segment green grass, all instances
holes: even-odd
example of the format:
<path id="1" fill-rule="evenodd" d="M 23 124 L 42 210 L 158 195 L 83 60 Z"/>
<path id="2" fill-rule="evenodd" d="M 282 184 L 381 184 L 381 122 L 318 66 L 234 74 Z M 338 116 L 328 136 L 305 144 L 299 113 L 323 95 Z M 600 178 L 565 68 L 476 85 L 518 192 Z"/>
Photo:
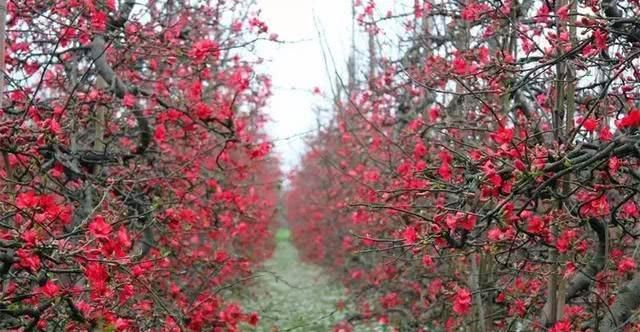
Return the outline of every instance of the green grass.
<path id="1" fill-rule="evenodd" d="M 340 283 L 330 279 L 320 267 L 299 261 L 297 249 L 290 242 L 290 231 L 286 229 L 279 229 L 275 235 L 277 247 L 272 258 L 265 263 L 263 269 L 257 273 L 258 277 L 246 290 L 242 291 L 241 302 L 245 310 L 258 312 L 261 318 L 258 326 L 254 328 L 244 324 L 240 330 L 250 332 L 261 332 L 276 331 L 317 332 L 331 331 L 333 326 L 345 318 L 350 310 L 336 311 L 336 303 L 341 300 L 345 300 L 344 289 Z M 373 327 L 358 327 L 355 331 L 382 331 L 381 329 Z"/>
<path id="2" fill-rule="evenodd" d="M 290 238 L 290 230 L 280 228 L 282 229 L 278 229 L 275 235 L 276 241 L 279 243 L 284 242 L 288 242 Z"/>
<path id="3" fill-rule="evenodd" d="M 257 283 L 248 291 L 253 294 L 242 302 L 246 310 L 259 312 L 261 316 L 261 321 L 256 329 L 245 326 L 242 331 L 271 331 L 275 326 L 280 330 L 319 332 L 330 331 L 332 326 L 342 318 L 335 310 L 335 303 L 342 298 L 343 289 L 323 276 L 321 270 L 317 267 L 300 262 L 296 250 L 288 240 L 290 235 L 289 230 L 279 230 L 276 234 L 277 248 L 272 259 L 266 262 L 261 277 Z"/>

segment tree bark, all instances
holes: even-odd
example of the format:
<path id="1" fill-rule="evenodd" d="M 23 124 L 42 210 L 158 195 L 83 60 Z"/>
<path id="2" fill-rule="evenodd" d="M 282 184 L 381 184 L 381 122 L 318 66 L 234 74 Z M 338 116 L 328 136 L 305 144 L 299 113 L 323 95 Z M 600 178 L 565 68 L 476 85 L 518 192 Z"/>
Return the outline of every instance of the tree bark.
<path id="1" fill-rule="evenodd" d="M 610 310 L 606 310 L 604 318 L 601 322 L 599 327 L 599 331 L 604 332 L 622 331 L 628 320 L 632 314 L 640 305 L 640 273 L 636 273 L 631 281 L 621 288 L 617 296 L 615 303 L 610 307 Z"/>

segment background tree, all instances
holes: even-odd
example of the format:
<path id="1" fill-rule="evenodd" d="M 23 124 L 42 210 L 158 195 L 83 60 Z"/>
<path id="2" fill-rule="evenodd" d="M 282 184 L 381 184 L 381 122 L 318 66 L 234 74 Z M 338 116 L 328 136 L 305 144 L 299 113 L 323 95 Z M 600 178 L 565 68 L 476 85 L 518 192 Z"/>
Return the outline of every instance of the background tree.
<path id="1" fill-rule="evenodd" d="M 548 329 L 554 331 L 636 329 L 640 279 L 637 274 L 638 220 L 638 128 L 640 119 L 637 103 L 639 26 L 633 18 L 640 9 L 637 1 L 446 1 L 404 1 L 395 13 L 372 1 L 355 3 L 360 28 L 382 40 L 375 51 L 371 51 L 367 78 L 347 91 L 334 117 L 309 145 L 309 151 L 293 177 L 286 204 L 295 239 L 305 258 L 328 266 L 349 288 L 359 310 L 351 320 L 378 320 L 402 330 L 462 329 L 471 331 Z"/>
<path id="2" fill-rule="evenodd" d="M 257 323 L 257 313 L 245 313 L 238 305 L 224 300 L 228 291 L 252 276 L 253 266 L 269 256 L 273 248 L 271 232 L 277 197 L 279 170 L 262 129 L 265 119 L 261 111 L 270 92 L 270 79 L 253 68 L 261 61 L 248 53 L 258 39 L 266 39 L 268 28 L 250 2 L 234 1 L 50 1 L 10 1 L 6 6 L 6 51 L 2 58 L 6 63 L 0 127 L 1 168 L 0 222 L 0 330 L 237 330 L 239 322 Z"/>

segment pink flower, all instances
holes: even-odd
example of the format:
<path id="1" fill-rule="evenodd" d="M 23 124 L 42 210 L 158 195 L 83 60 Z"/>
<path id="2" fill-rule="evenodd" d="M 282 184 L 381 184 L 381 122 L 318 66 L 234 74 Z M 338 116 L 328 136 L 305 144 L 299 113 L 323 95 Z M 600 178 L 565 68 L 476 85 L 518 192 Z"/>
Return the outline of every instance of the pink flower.
<path id="1" fill-rule="evenodd" d="M 469 67 L 467 63 L 463 57 L 457 56 L 456 56 L 452 63 L 454 73 L 458 75 L 464 75 L 468 73 L 469 69 Z"/>
<path id="2" fill-rule="evenodd" d="M 219 58 L 220 52 L 219 45 L 217 42 L 205 39 L 196 42 L 192 45 L 192 49 L 189 51 L 189 55 L 194 61 L 199 62 L 206 60 L 207 56 L 211 56 L 215 59 Z"/>
<path id="3" fill-rule="evenodd" d="M 435 122 L 438 118 L 440 115 L 440 108 L 437 106 L 433 106 L 428 110 L 428 114 L 430 122 Z"/>
<path id="4" fill-rule="evenodd" d="M 38 235 L 36 231 L 32 229 L 30 229 L 22 233 L 22 238 L 29 247 L 35 246 L 38 239 Z"/>
<path id="5" fill-rule="evenodd" d="M 586 131 L 590 132 L 594 132 L 598 125 L 598 121 L 597 120 L 592 118 L 587 118 L 589 119 L 584 120 L 582 124 Z"/>
<path id="6" fill-rule="evenodd" d="M 563 321 L 565 320 L 557 322 L 550 330 L 549 328 L 549 332 L 572 332 L 571 323 L 567 321 Z"/>
<path id="7" fill-rule="evenodd" d="M 462 287 L 456 294 L 454 300 L 453 307 L 453 311 L 458 314 L 463 315 L 467 314 L 469 311 L 472 303 L 472 299 L 470 291 Z"/>
<path id="8" fill-rule="evenodd" d="M 106 28 L 108 17 L 105 12 L 100 11 L 96 10 L 88 14 L 91 18 L 90 22 L 92 23 L 92 27 L 97 31 L 102 31 L 106 30 Z"/>
<path id="9" fill-rule="evenodd" d="M 452 163 L 453 158 L 449 152 L 445 150 L 446 151 L 442 151 L 438 154 L 442 162 L 441 166 L 438 170 L 438 174 L 446 181 L 450 180 L 452 175 L 452 171 L 450 165 L 451 161 Z"/>
<path id="10" fill-rule="evenodd" d="M 132 246 L 132 242 L 130 238 L 126 228 L 125 227 L 121 227 L 118 231 L 117 233 L 117 237 L 119 245 L 124 249 L 128 249 Z"/>
<path id="11" fill-rule="evenodd" d="M 608 166 L 613 175 L 614 174 L 619 170 L 620 166 L 620 161 L 617 157 L 613 156 L 609 159 L 608 164 Z"/>
<path id="12" fill-rule="evenodd" d="M 164 125 L 158 125 L 155 130 L 154 135 L 156 142 L 161 143 L 166 139 L 166 129 Z"/>
<path id="13" fill-rule="evenodd" d="M 446 163 L 442 163 L 441 167 L 438 169 L 438 173 L 443 180 L 448 181 L 451 179 L 452 173 L 450 165 Z"/>
<path id="14" fill-rule="evenodd" d="M 415 227 L 408 227 L 404 230 L 402 235 L 404 239 L 406 244 L 414 244 L 418 240 L 418 236 Z"/>
<path id="15" fill-rule="evenodd" d="M 122 101 L 123 106 L 124 106 L 128 108 L 132 108 L 134 107 L 136 103 L 136 99 L 134 95 L 130 94 L 125 94 Z"/>
<path id="16" fill-rule="evenodd" d="M 520 299 L 517 299 L 510 305 L 509 310 L 509 315 L 516 315 L 520 317 L 524 317 L 526 313 L 526 306 L 524 301 Z"/>
<path id="17" fill-rule="evenodd" d="M 100 215 L 97 215 L 89 225 L 88 227 L 89 231 L 94 237 L 99 238 L 106 238 L 110 234 L 112 230 L 112 226 L 106 222 L 104 218 Z"/>
<path id="18" fill-rule="evenodd" d="M 271 150 L 271 144 L 267 142 L 263 142 L 263 143 L 258 144 L 254 147 L 250 153 L 250 158 L 253 159 L 257 159 L 262 158 L 268 154 Z"/>
<path id="19" fill-rule="evenodd" d="M 84 274 L 89 283 L 91 287 L 92 292 L 97 295 L 103 294 L 106 290 L 107 286 L 107 281 L 109 277 L 108 272 L 102 264 L 96 262 L 92 262 L 87 265 Z"/>
<path id="20" fill-rule="evenodd" d="M 38 205 L 39 201 L 39 200 L 38 196 L 32 191 L 28 191 L 30 192 L 24 192 L 17 195 L 16 200 L 16 205 L 19 209 L 23 209 L 34 208 Z"/>
<path id="21" fill-rule="evenodd" d="M 560 20 L 565 21 L 567 21 L 569 18 L 569 6 L 571 5 L 565 5 L 557 10 L 556 13 Z"/>
<path id="22" fill-rule="evenodd" d="M 605 126 L 601 128 L 599 132 L 599 139 L 603 141 L 608 141 L 612 139 L 613 138 L 613 134 L 611 132 L 608 127 Z"/>
<path id="23" fill-rule="evenodd" d="M 624 117 L 620 120 L 619 119 L 618 124 L 617 124 L 619 128 L 636 127 L 640 126 L 640 110 L 636 109 L 633 109 Z"/>
<path id="24" fill-rule="evenodd" d="M 134 287 L 130 284 L 123 286 L 120 291 L 119 298 L 119 303 L 122 304 L 126 302 L 129 299 L 135 294 Z"/>
<path id="25" fill-rule="evenodd" d="M 467 215 L 460 218 L 459 224 L 458 224 L 460 228 L 468 231 L 472 231 L 474 228 L 476 224 L 477 220 L 477 216 L 475 215 L 467 214 Z"/>
<path id="26" fill-rule="evenodd" d="M 203 120 L 207 119 L 211 117 L 213 113 L 212 109 L 205 104 L 206 103 L 198 102 L 194 107 L 194 109 L 195 113 L 198 118 Z"/>
<path id="27" fill-rule="evenodd" d="M 436 278 L 430 282 L 428 288 L 428 292 L 431 297 L 435 297 L 436 296 L 441 292 L 443 284 L 441 279 Z"/>
<path id="28" fill-rule="evenodd" d="M 260 319 L 260 318 L 257 312 L 253 312 L 249 314 L 247 318 L 247 323 L 252 326 L 256 327 L 258 323 Z"/>
<path id="29" fill-rule="evenodd" d="M 537 234 L 541 234 L 545 229 L 545 225 L 544 222 L 542 218 L 538 216 L 533 216 L 529 221 L 527 231 L 531 233 Z"/>
<path id="30" fill-rule="evenodd" d="M 637 266 L 635 262 L 632 258 L 628 257 L 623 257 L 618 264 L 617 268 L 620 273 L 627 273 L 627 272 L 635 270 Z"/>
<path id="31" fill-rule="evenodd" d="M 56 296 L 60 293 L 60 288 L 53 281 L 49 280 L 50 281 L 47 281 L 45 285 L 40 288 L 41 292 L 47 296 L 51 298 L 52 298 Z"/>
<path id="32" fill-rule="evenodd" d="M 431 256 L 427 254 L 425 254 L 422 259 L 422 262 L 425 267 L 432 267 L 434 264 L 434 262 Z"/>
<path id="33" fill-rule="evenodd" d="M 514 136 L 513 129 L 502 127 L 495 132 L 490 134 L 491 137 L 496 143 L 501 144 L 506 144 L 510 142 Z"/>
<path id="34" fill-rule="evenodd" d="M 424 157 L 427 153 L 427 149 L 425 145 L 421 142 L 419 142 L 415 145 L 413 155 L 414 153 L 414 159 L 420 159 Z"/>
<path id="35" fill-rule="evenodd" d="M 632 201 L 630 200 L 625 203 L 624 203 L 622 207 L 622 214 L 628 217 L 638 217 L 639 215 L 637 205 Z"/>
<path id="36" fill-rule="evenodd" d="M 40 258 L 31 251 L 21 248 L 16 251 L 16 255 L 19 259 L 19 264 L 22 268 L 30 270 L 33 272 L 37 271 L 40 268 L 41 264 Z"/>
<path id="37" fill-rule="evenodd" d="M 474 21 L 480 18 L 483 12 L 487 10 L 487 5 L 485 4 L 475 3 L 475 2 L 467 5 L 461 12 L 461 18 L 466 21 Z"/>
<path id="38" fill-rule="evenodd" d="M 599 30 L 599 29 L 594 31 L 593 35 L 594 39 L 594 43 L 596 47 L 599 51 L 603 50 L 607 48 L 608 38 L 608 33 L 603 30 Z"/>

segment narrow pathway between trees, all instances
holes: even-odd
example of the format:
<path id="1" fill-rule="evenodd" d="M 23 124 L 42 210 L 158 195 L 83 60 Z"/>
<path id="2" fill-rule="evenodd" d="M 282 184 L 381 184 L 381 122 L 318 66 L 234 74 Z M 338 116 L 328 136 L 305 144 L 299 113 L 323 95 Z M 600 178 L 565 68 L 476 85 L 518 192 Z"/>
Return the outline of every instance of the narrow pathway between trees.
<path id="1" fill-rule="evenodd" d="M 285 230 L 279 230 L 277 236 L 277 247 L 273 257 L 265 263 L 266 273 L 262 272 L 262 277 L 257 279 L 250 291 L 251 296 L 242 301 L 245 309 L 259 312 L 261 318 L 256 330 L 246 327 L 246 331 L 288 331 L 321 332 L 332 331 L 332 327 L 346 316 L 346 312 L 336 310 L 336 303 L 344 297 L 343 289 L 339 283 L 333 282 L 325 276 L 320 268 L 300 261 L 297 251 L 289 241 L 289 232 Z"/>

